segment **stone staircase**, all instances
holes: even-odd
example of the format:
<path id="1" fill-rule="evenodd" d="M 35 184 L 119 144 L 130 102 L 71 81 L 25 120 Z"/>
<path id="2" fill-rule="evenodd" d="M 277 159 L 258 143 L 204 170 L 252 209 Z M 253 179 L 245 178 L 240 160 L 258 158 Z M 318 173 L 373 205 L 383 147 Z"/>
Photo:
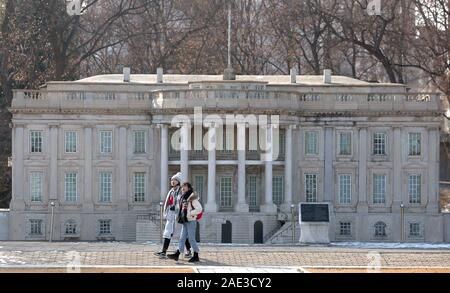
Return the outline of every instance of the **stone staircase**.
<path id="1" fill-rule="evenodd" d="M 146 241 L 155 242 L 160 242 L 160 222 L 159 213 L 151 213 L 146 215 L 138 215 L 136 222 L 136 242 L 148 242 Z"/>
<path id="2" fill-rule="evenodd" d="M 265 241 L 265 244 L 290 244 L 294 243 L 298 243 L 300 235 L 300 227 L 298 223 L 295 223 L 295 230 L 294 241 L 293 238 L 294 226 L 292 221 L 289 221 L 282 225 L 280 229 L 273 234 L 269 239 Z"/>

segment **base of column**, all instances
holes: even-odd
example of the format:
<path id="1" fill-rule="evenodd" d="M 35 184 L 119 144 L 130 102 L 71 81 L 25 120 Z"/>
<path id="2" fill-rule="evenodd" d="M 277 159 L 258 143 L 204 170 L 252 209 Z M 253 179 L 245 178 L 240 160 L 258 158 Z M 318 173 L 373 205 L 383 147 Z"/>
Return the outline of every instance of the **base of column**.
<path id="1" fill-rule="evenodd" d="M 218 208 L 217 209 L 217 205 L 216 203 L 210 204 L 212 203 L 207 203 L 204 207 L 205 211 L 208 212 L 217 212 Z"/>
<path id="2" fill-rule="evenodd" d="M 396 201 L 394 200 L 392 205 L 391 208 L 392 213 L 400 213 L 401 211 L 401 203 L 403 202 L 399 201 Z"/>
<path id="3" fill-rule="evenodd" d="M 359 202 L 357 206 L 357 212 L 360 213 L 368 213 L 368 206 L 367 202 Z"/>
<path id="4" fill-rule="evenodd" d="M 121 210 L 128 210 L 128 206 L 129 204 L 127 200 L 120 200 L 118 203 L 118 208 Z"/>
<path id="5" fill-rule="evenodd" d="M 272 203 L 273 204 L 265 204 L 260 207 L 261 212 L 273 214 L 276 214 L 277 212 L 277 207 L 276 205 Z"/>
<path id="6" fill-rule="evenodd" d="M 83 211 L 92 212 L 94 211 L 94 203 L 90 202 L 86 203 L 83 203 L 82 206 Z"/>
<path id="7" fill-rule="evenodd" d="M 291 213 L 291 204 L 293 203 L 283 203 L 282 205 L 281 203 L 280 210 L 282 212 L 290 215 Z M 296 210 L 297 206 L 294 207 L 294 212 L 296 212 Z"/>
<path id="8" fill-rule="evenodd" d="M 430 204 L 430 202 L 426 207 L 427 214 L 436 215 L 440 213 L 439 209 L 439 205 L 434 203 Z"/>
<path id="9" fill-rule="evenodd" d="M 25 201 L 23 200 L 18 200 L 13 198 L 10 204 L 10 210 L 13 211 L 21 211 L 25 210 Z"/>
<path id="10" fill-rule="evenodd" d="M 245 203 L 239 203 L 241 204 L 237 204 L 235 210 L 237 212 L 249 212 L 249 205 Z"/>

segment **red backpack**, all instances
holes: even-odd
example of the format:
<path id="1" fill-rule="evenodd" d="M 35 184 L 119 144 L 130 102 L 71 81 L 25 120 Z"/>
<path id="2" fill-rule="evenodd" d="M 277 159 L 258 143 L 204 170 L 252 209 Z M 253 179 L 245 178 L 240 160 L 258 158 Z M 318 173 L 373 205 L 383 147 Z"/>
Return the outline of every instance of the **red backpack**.
<path id="1" fill-rule="evenodd" d="M 197 221 L 201 219 L 203 215 L 203 211 L 201 212 L 198 214 L 197 213 L 196 219 Z M 192 203 L 192 200 L 191 202 L 191 206 L 193 210 L 195 209 Z"/>

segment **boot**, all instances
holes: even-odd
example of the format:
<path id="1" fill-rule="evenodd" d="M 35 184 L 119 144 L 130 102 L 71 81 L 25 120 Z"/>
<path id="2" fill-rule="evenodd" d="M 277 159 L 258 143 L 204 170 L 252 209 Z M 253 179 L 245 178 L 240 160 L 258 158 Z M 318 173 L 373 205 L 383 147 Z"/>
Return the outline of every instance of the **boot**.
<path id="1" fill-rule="evenodd" d="M 191 259 L 190 258 L 188 262 L 192 263 L 197 262 L 199 262 L 199 257 L 197 252 L 194 252 L 194 255 Z"/>
<path id="2" fill-rule="evenodd" d="M 172 259 L 176 261 L 180 260 L 179 259 L 180 251 L 178 250 L 173 254 L 169 254 L 168 253 L 167 258 Z"/>
<path id="3" fill-rule="evenodd" d="M 164 238 L 164 241 L 162 251 L 155 253 L 156 256 L 164 257 L 166 256 L 166 252 L 170 244 L 170 239 L 168 238 Z"/>

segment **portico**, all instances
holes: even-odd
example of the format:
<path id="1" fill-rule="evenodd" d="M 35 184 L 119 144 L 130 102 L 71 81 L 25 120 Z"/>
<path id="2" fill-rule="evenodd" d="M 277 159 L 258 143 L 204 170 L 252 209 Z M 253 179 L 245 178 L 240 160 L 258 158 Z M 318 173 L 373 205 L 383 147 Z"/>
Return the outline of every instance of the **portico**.
<path id="1" fill-rule="evenodd" d="M 206 195 L 205 210 L 209 212 L 216 212 L 221 210 L 220 204 L 216 195 L 220 194 L 219 181 L 221 174 L 217 174 L 217 166 L 231 166 L 235 173 L 233 185 L 237 185 L 232 201 L 234 212 L 249 212 L 247 172 L 246 168 L 252 166 L 260 166 L 263 171 L 263 194 L 259 194 L 261 204 L 259 208 L 262 213 L 275 214 L 279 211 L 288 212 L 292 201 L 292 133 L 293 125 L 285 125 L 279 126 L 286 135 L 282 142 L 283 151 L 278 154 L 282 157 L 271 159 L 272 152 L 265 154 L 260 151 L 249 150 L 249 145 L 247 141 L 250 135 L 249 126 L 244 123 L 240 123 L 234 126 L 237 150 L 225 150 L 229 155 L 233 154 L 237 155 L 237 159 L 217 159 L 217 153 L 223 153 L 223 146 L 217 147 L 217 133 L 223 134 L 227 130 L 218 130 L 218 126 L 213 123 L 207 123 L 203 133 L 206 144 L 199 150 L 194 150 L 193 146 L 189 144 L 194 134 L 194 126 L 184 124 L 177 127 L 172 127 L 168 124 L 159 124 L 161 156 L 160 164 L 161 176 L 161 190 L 163 195 L 168 191 L 169 166 L 175 170 L 179 168 L 183 175 L 184 180 L 189 181 L 194 184 L 195 173 L 191 171 L 192 167 L 198 166 L 205 170 L 207 175 L 207 188 L 204 195 Z M 283 193 L 282 200 L 278 208 L 273 199 L 273 166 L 283 169 Z M 168 155 L 170 147 L 169 129 L 179 131 L 180 137 L 179 155 L 172 156 L 171 161 Z M 268 126 L 262 133 L 269 144 L 273 144 L 273 126 Z"/>

